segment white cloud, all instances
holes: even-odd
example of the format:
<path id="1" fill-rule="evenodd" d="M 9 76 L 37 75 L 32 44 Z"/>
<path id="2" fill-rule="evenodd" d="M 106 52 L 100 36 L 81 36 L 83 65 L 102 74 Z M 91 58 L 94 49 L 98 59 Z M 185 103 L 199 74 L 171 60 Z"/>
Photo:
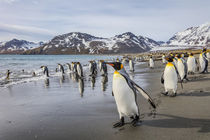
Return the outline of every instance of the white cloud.
<path id="1" fill-rule="evenodd" d="M 0 0 L 0 2 L 4 2 L 10 4 L 14 3 L 15 2 L 19 0 Z"/>
<path id="2" fill-rule="evenodd" d="M 93 35 L 105 37 L 110 37 L 120 33 L 130 31 L 138 35 L 142 35 L 150 37 L 156 40 L 162 40 L 167 41 L 175 33 L 183 30 L 191 26 L 196 26 L 210 20 L 209 18 L 210 8 L 209 9 L 210 1 L 202 0 L 159 0 L 157 3 L 157 0 L 75 0 L 4 0 L 0 0 L 0 24 L 0 39 L 5 38 L 8 33 L 11 38 L 12 35 L 37 39 L 47 39 L 57 34 L 61 34 L 76 31 L 91 33 Z"/>

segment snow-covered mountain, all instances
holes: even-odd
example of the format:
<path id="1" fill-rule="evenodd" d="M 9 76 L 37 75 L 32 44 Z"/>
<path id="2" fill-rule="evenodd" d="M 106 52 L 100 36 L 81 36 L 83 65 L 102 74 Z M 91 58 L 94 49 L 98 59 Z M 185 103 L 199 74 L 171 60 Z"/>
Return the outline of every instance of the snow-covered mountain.
<path id="1" fill-rule="evenodd" d="M 184 31 L 176 33 L 172 38 L 171 37 L 167 43 L 169 45 L 186 46 L 209 46 L 210 44 L 210 23 L 206 23 L 206 24 L 201 25 L 197 27 L 193 27 L 189 28 Z"/>
<path id="2" fill-rule="evenodd" d="M 60 35 L 53 38 L 52 40 L 38 48 L 30 50 L 25 52 L 25 54 L 98 54 L 119 53 L 135 53 L 144 52 L 150 50 L 151 48 L 159 46 L 159 44 L 155 41 L 149 38 L 144 37 L 140 36 L 137 36 L 130 32 L 128 32 L 109 38 L 96 37 L 89 34 L 77 32 L 71 32 L 71 33 Z"/>
<path id="3" fill-rule="evenodd" d="M 25 51 L 31 49 L 38 47 L 44 43 L 42 42 L 37 43 L 31 42 L 24 40 L 23 40 L 14 39 L 6 42 L 0 42 L 0 54 L 20 53 Z"/>

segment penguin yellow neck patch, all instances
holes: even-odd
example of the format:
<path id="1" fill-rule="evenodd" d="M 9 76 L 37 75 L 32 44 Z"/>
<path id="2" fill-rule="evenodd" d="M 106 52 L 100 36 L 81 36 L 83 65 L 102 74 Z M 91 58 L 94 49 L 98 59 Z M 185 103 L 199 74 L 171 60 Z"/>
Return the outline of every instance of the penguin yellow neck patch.
<path id="1" fill-rule="evenodd" d="M 174 66 L 173 63 L 169 62 L 168 62 L 166 66 Z"/>
<path id="2" fill-rule="evenodd" d="M 114 74 L 119 74 L 119 72 L 117 71 L 115 71 Z"/>

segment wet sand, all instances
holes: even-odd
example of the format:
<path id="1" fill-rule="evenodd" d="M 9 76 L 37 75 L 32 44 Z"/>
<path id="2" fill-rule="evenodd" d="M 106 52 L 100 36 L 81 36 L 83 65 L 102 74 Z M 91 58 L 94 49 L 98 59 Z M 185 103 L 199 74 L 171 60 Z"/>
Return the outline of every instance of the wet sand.
<path id="1" fill-rule="evenodd" d="M 158 106 L 156 110 L 156 114 L 151 113 L 153 110 L 144 98 L 139 93 L 138 102 L 140 109 L 142 123 L 139 127 L 134 127 L 128 123 L 124 126 L 120 128 L 112 128 L 112 126 L 119 118 L 114 99 L 111 94 L 111 88 L 112 74 L 109 74 L 108 80 L 109 80 L 106 91 L 101 91 L 101 76 L 97 77 L 94 90 L 91 88 L 91 81 L 87 77 L 84 82 L 84 92 L 81 97 L 78 87 L 78 83 L 74 82 L 67 77 L 63 83 L 60 81 L 59 77 L 50 79 L 49 87 L 44 86 L 45 81 L 40 81 L 27 83 L 13 86 L 7 89 L 1 89 L 0 94 L 0 139 L 5 140 L 34 140 L 32 139 L 48 140 L 91 139 L 89 140 L 108 139 L 116 139 L 125 140 L 129 139 L 154 140 L 173 140 L 188 139 L 192 140 L 203 139 L 209 139 L 210 135 L 210 112 L 209 108 L 210 102 L 210 88 L 209 84 L 210 78 L 210 74 L 197 74 L 189 76 L 190 82 L 184 83 L 184 87 L 183 91 L 179 83 L 178 87 L 178 93 L 177 97 L 170 97 L 159 94 L 164 91 L 163 86 L 160 82 L 160 77 L 164 67 L 160 62 L 155 62 L 156 68 L 152 69 L 146 68 L 148 64 L 144 64 L 136 66 L 137 71 L 134 74 L 134 80 L 150 94 Z M 130 121 L 128 118 L 126 122 Z"/>

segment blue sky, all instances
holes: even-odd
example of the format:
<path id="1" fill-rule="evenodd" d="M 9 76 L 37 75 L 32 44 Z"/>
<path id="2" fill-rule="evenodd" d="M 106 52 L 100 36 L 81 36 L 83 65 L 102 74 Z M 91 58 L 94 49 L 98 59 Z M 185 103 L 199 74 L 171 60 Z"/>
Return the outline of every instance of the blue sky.
<path id="1" fill-rule="evenodd" d="M 192 26 L 196 26 L 210 21 L 210 0 L 0 0 L 0 41 L 5 41 L 13 38 L 30 40 L 31 41 L 46 41 L 57 35 L 75 31 L 88 33 L 96 36 L 105 37 L 109 37 L 126 32 L 132 32 L 137 35 L 141 35 L 149 37 L 153 39 L 167 41 L 175 33 Z"/>

